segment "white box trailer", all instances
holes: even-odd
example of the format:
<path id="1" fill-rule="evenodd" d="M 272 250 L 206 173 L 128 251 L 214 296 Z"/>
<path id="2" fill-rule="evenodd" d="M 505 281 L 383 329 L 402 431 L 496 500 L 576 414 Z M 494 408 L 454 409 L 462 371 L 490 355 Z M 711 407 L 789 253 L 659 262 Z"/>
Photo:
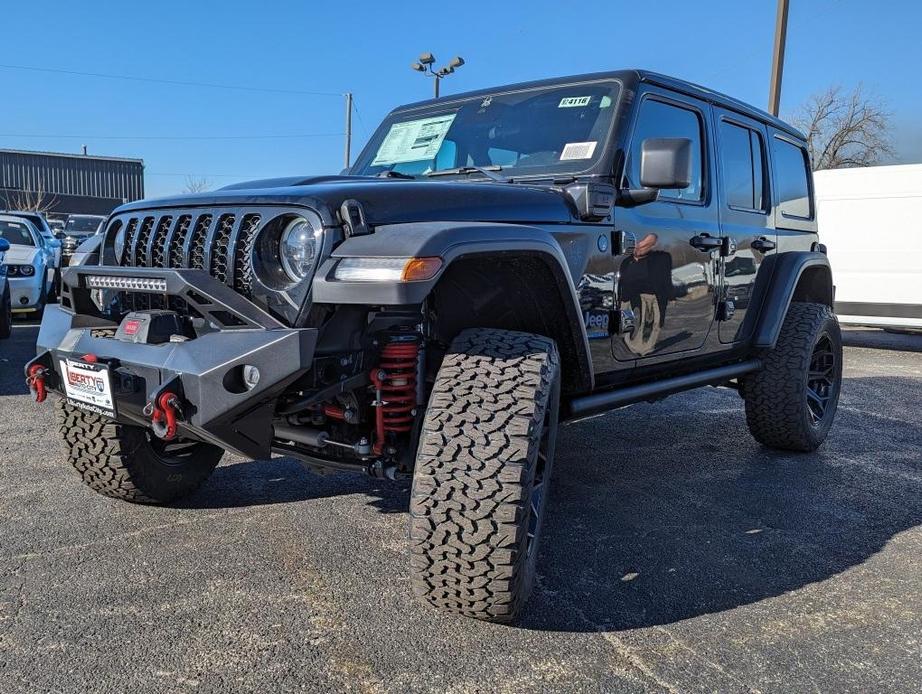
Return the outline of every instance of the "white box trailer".
<path id="1" fill-rule="evenodd" d="M 841 323 L 896 328 L 922 329 L 922 164 L 915 164 L 816 171 L 814 181 L 820 239 L 827 247 L 836 287 L 835 309 Z"/>

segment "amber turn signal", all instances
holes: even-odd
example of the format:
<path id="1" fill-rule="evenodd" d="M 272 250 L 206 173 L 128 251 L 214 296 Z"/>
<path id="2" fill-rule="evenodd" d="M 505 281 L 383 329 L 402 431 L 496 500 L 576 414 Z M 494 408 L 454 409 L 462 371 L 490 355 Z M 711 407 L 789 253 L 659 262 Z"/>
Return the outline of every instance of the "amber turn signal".
<path id="1" fill-rule="evenodd" d="M 438 257 L 426 257 L 424 258 L 412 258 L 408 260 L 404 267 L 401 277 L 401 281 L 418 281 L 432 279 L 442 266 L 442 260 Z"/>

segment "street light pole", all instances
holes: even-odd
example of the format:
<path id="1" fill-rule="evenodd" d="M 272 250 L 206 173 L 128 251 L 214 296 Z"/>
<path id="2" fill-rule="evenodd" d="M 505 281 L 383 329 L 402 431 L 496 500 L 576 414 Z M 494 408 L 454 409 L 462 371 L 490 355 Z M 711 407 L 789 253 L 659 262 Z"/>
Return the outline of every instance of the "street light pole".
<path id="1" fill-rule="evenodd" d="M 788 15 L 788 0 L 778 0 L 771 77 L 770 81 L 768 111 L 774 116 L 778 116 L 779 112 L 782 79 Z"/>
<path id="2" fill-rule="evenodd" d="M 432 54 L 427 52 L 420 55 L 418 62 L 412 64 L 411 69 L 425 74 L 434 78 L 434 96 L 437 100 L 440 95 L 440 83 L 442 79 L 452 73 L 458 68 L 465 64 L 465 61 L 459 56 L 454 57 L 449 64 L 438 69 L 432 68 L 436 58 Z"/>

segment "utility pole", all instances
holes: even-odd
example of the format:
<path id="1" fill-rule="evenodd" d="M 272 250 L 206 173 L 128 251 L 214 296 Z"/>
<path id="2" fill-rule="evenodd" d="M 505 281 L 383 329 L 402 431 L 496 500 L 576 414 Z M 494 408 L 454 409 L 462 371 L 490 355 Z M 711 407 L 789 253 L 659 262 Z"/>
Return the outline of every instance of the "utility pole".
<path id="1" fill-rule="evenodd" d="M 351 161 L 352 118 L 353 104 L 353 96 L 350 91 L 345 94 L 345 137 L 344 160 L 344 168 L 349 168 Z"/>
<path id="2" fill-rule="evenodd" d="M 778 0 L 772 67 L 769 92 L 768 110 L 773 116 L 778 116 L 779 111 L 786 37 L 789 0 Z"/>

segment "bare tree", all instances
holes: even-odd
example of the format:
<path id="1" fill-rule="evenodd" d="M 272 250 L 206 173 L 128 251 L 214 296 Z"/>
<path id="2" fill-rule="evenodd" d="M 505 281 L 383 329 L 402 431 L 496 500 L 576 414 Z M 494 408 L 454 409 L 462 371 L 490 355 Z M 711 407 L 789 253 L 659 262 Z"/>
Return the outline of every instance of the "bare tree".
<path id="1" fill-rule="evenodd" d="M 871 166 L 894 154 L 890 141 L 890 115 L 880 101 L 865 95 L 860 83 L 854 90 L 845 93 L 839 85 L 813 96 L 791 118 L 792 123 L 805 133 L 809 152 L 814 170 Z"/>
<path id="2" fill-rule="evenodd" d="M 35 212 L 46 213 L 54 209 L 57 203 L 57 197 L 46 192 L 44 188 L 44 184 L 42 180 L 38 180 L 34 190 L 23 190 L 8 194 L 8 200 L 9 206 L 13 209 L 21 211 L 31 211 Z"/>
<path id="3" fill-rule="evenodd" d="M 207 178 L 188 175 L 185 184 L 183 191 L 185 193 L 197 193 L 206 191 L 211 188 L 211 184 Z"/>

